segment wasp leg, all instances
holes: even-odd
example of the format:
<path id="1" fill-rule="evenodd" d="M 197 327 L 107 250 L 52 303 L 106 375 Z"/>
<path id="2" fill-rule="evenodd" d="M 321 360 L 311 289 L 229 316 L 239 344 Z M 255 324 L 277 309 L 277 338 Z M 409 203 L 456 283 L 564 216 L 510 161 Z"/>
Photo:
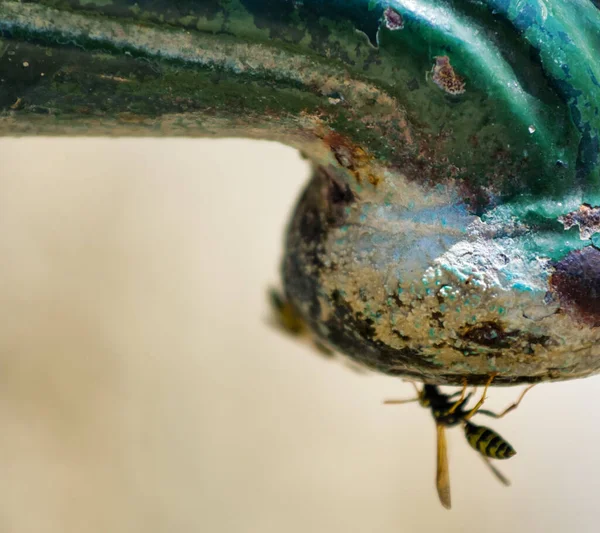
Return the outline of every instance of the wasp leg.
<path id="1" fill-rule="evenodd" d="M 393 400 L 395 399 L 384 400 L 383 404 L 390 405 L 396 405 L 417 402 L 420 400 L 420 396 L 415 398 L 409 399 L 405 399 Z"/>
<path id="2" fill-rule="evenodd" d="M 494 466 L 489 458 L 482 454 L 479 454 L 480 456 L 495 476 L 502 484 L 506 486 L 510 486 L 511 484 L 510 480 L 507 478 Z"/>
<path id="3" fill-rule="evenodd" d="M 462 390 L 461 390 L 459 399 L 453 404 L 447 412 L 447 414 L 450 414 L 454 413 L 459 406 L 463 401 L 464 400 L 467 388 L 467 380 L 463 378 L 463 385 Z"/>
<path id="4" fill-rule="evenodd" d="M 410 382 L 414 389 L 417 394 L 417 398 L 408 399 L 392 400 L 394 399 L 388 400 L 384 400 L 383 404 L 389 405 L 394 404 L 398 405 L 399 404 L 403 404 L 417 402 L 421 400 L 423 395 L 423 391 L 420 391 L 418 387 L 414 381 L 410 380 L 404 380 Z"/>
<path id="5" fill-rule="evenodd" d="M 516 402 L 512 404 L 501 413 L 500 414 L 487 410 L 479 410 L 477 414 L 482 414 L 490 417 L 497 418 L 501 418 L 518 407 L 528 391 L 536 385 L 532 384 L 525 389 L 521 394 Z"/>
<path id="6" fill-rule="evenodd" d="M 420 397 L 422 395 L 422 391 L 420 391 L 415 381 L 410 379 L 404 379 L 403 381 L 407 382 L 411 384 L 415 390 L 416 394 Z"/>
<path id="7" fill-rule="evenodd" d="M 489 387 L 496 375 L 496 372 L 490 376 L 485 386 L 483 393 L 480 399 L 476 404 L 463 418 L 464 420 L 468 420 L 477 413 L 485 401 L 487 392 Z"/>

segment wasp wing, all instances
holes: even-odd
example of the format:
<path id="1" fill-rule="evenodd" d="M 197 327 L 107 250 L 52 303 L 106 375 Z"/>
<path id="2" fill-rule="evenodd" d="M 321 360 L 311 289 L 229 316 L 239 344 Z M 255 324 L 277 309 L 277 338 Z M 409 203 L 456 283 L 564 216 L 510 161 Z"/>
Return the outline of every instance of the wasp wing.
<path id="1" fill-rule="evenodd" d="M 436 424 L 437 434 L 437 460 L 436 483 L 437 490 L 440 501 L 445 508 L 450 510 L 451 506 L 451 498 L 449 472 L 447 450 L 447 444 L 445 431 L 445 427 L 441 424 Z"/>

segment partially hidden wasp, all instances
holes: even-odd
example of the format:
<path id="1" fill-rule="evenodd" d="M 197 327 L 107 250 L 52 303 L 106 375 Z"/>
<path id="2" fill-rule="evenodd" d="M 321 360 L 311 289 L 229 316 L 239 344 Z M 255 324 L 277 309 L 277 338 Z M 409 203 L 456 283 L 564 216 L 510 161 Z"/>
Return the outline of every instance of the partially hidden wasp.
<path id="1" fill-rule="evenodd" d="M 486 384 L 482 396 L 472 409 L 468 409 L 467 405 L 473 393 L 466 394 L 467 385 L 465 381 L 461 391 L 449 395 L 441 392 L 437 386 L 424 384 L 421 390 L 413 383 L 418 397 L 406 400 L 385 400 L 385 404 L 403 404 L 417 401 L 422 406 L 430 409 L 436 425 L 437 435 L 437 453 L 436 486 L 440 501 L 445 508 L 451 509 L 451 495 L 445 429 L 462 424 L 468 444 L 478 452 L 497 479 L 506 486 L 510 485 L 509 480 L 491 463 L 490 459 L 509 459 L 517 453 L 512 446 L 502 437 L 492 429 L 474 424 L 470 420 L 476 414 L 486 415 L 495 418 L 501 418 L 518 407 L 525 395 L 534 385 L 527 387 L 522 393 L 516 402 L 499 414 L 481 408 L 486 398 L 487 390 L 494 378 L 493 374 Z"/>

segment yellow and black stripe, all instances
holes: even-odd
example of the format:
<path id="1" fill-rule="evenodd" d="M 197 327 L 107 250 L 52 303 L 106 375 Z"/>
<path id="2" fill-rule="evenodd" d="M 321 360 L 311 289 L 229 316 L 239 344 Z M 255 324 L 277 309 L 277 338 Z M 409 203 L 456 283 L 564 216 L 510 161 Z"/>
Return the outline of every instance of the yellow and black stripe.
<path id="1" fill-rule="evenodd" d="M 470 446 L 485 456 L 496 459 L 507 459 L 517 454 L 510 444 L 494 431 L 486 427 L 477 425 L 467 422 L 465 425 L 465 434 Z"/>

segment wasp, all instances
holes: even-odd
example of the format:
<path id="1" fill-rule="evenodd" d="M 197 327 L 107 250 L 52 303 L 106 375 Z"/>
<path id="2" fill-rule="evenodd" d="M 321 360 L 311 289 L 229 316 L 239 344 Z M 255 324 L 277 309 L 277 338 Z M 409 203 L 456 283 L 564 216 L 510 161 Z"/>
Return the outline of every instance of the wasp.
<path id="1" fill-rule="evenodd" d="M 506 486 L 510 485 L 509 480 L 491 463 L 491 459 L 509 459 L 517 453 L 512 446 L 502 437 L 492 429 L 474 424 L 470 419 L 477 414 L 484 415 L 495 418 L 501 418 L 518 407 L 525 395 L 534 385 L 527 387 L 522 393 L 516 402 L 499 414 L 481 408 L 486 398 L 487 390 L 494 378 L 493 374 L 486 384 L 482 395 L 473 408 L 468 410 L 467 406 L 473 393 L 466 394 L 467 385 L 465 380 L 462 390 L 451 394 L 443 394 L 437 386 L 424 384 L 421 390 L 413 383 L 418 397 L 406 400 L 385 400 L 385 404 L 403 404 L 417 401 L 422 406 L 430 409 L 436 425 L 437 439 L 437 453 L 436 486 L 441 504 L 447 509 L 451 509 L 451 497 L 447 450 L 447 444 L 445 432 L 446 428 L 452 427 L 462 424 L 467 442 L 478 452 L 497 479 Z"/>
<path id="2" fill-rule="evenodd" d="M 313 347 L 317 350 L 319 354 L 327 358 L 331 358 L 335 356 L 334 352 L 328 347 L 316 338 L 310 335 L 310 330 L 298 312 L 285 296 L 276 289 L 271 289 L 268 295 L 272 313 L 270 324 L 274 326 L 284 333 L 299 338 L 303 337 L 309 340 Z M 355 369 L 360 371 L 360 367 Z"/>

